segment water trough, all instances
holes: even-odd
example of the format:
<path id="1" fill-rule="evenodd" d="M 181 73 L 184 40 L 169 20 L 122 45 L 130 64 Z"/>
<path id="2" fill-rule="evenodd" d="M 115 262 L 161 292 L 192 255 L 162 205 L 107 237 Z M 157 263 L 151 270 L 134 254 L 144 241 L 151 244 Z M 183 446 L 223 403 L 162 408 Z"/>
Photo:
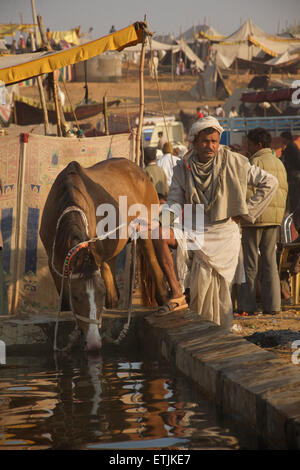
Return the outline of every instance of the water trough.
<path id="1" fill-rule="evenodd" d="M 228 416 L 235 416 L 244 424 L 254 429 L 269 449 L 300 449 L 300 372 L 299 367 L 285 363 L 274 354 L 264 350 L 242 338 L 211 323 L 201 321 L 197 315 L 190 311 L 181 312 L 162 318 L 156 318 L 153 314 L 153 310 L 146 310 L 141 307 L 135 307 L 128 337 L 138 338 L 144 347 L 161 355 L 196 384 L 216 405 L 221 413 Z M 21 347 L 40 344 L 41 350 L 52 348 L 56 316 L 35 316 L 2 317 L 0 324 L 0 339 L 6 343 L 8 354 L 10 348 Z M 108 340 L 117 337 L 127 319 L 127 313 L 123 311 L 107 311 L 103 319 L 103 336 Z M 59 334 L 64 340 L 74 327 L 74 320 L 70 312 L 60 315 Z"/>

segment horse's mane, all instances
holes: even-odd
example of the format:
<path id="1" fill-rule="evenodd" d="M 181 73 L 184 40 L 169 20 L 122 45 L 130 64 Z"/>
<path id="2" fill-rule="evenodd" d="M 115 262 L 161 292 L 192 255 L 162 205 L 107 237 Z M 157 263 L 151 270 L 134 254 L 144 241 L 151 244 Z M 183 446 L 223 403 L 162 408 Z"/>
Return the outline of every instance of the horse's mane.
<path id="1" fill-rule="evenodd" d="M 65 209 L 71 206 L 76 206 L 83 210 L 87 203 L 87 197 L 84 189 L 84 185 L 80 184 L 81 178 L 81 166 L 76 162 L 71 162 L 60 176 L 57 182 L 57 188 L 56 186 L 58 206 L 56 209 L 59 217 Z M 57 254 L 63 256 L 73 246 L 70 246 L 70 240 L 74 240 L 74 242 L 80 243 L 87 240 L 87 235 L 83 229 L 84 223 L 81 214 L 77 211 L 72 211 L 65 214 L 60 221 L 56 234 L 56 250 Z"/>

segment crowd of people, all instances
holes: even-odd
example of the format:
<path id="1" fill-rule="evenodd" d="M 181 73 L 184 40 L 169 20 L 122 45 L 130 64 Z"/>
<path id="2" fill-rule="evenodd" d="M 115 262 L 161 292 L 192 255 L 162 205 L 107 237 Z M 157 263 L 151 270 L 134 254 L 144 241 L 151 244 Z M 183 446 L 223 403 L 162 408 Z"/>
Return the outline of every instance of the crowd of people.
<path id="1" fill-rule="evenodd" d="M 196 107 L 197 119 L 211 115 L 217 118 L 225 118 L 226 114 L 221 104 L 216 105 L 212 111 L 209 110 L 209 106 L 205 104 L 201 107 Z M 239 114 L 235 106 L 232 106 L 228 114 L 229 119 L 230 118 L 234 118 L 239 117 Z"/>
<path id="2" fill-rule="evenodd" d="M 272 149 L 272 137 L 265 128 L 252 129 L 247 135 L 247 151 L 244 156 L 219 143 L 223 130 L 215 116 L 207 115 L 199 118 L 192 126 L 188 138 L 190 147 L 182 155 L 176 156 L 171 144 L 160 134 L 157 148 L 146 147 L 144 151 L 145 171 L 155 186 L 162 206 L 153 241 L 158 260 L 169 284 L 170 296 L 168 303 L 159 308 L 156 315 L 163 316 L 189 307 L 205 319 L 229 329 L 235 315 L 251 316 L 261 312 L 267 315 L 275 315 L 281 311 L 282 296 L 278 265 L 277 246 L 280 227 L 286 214 L 294 210 L 299 201 L 300 181 L 300 151 L 289 132 L 283 132 L 281 136 L 283 152 L 280 159 Z M 232 288 L 234 284 L 238 285 L 237 309 L 233 310 Z M 188 220 L 183 208 L 188 204 L 192 207 L 192 219 Z M 199 205 L 203 206 L 203 216 L 199 221 L 195 215 Z"/>

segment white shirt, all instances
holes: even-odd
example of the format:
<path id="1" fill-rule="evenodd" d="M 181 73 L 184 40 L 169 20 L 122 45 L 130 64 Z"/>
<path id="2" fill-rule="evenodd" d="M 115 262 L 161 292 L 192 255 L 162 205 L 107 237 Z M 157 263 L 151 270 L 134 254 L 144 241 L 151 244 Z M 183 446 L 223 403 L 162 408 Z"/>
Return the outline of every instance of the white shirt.
<path id="1" fill-rule="evenodd" d="M 168 184 L 170 187 L 173 174 L 173 169 L 177 162 L 177 161 L 181 160 L 180 158 L 168 153 L 169 154 L 165 154 L 158 160 L 157 161 L 157 165 L 163 169 L 166 175 Z"/>

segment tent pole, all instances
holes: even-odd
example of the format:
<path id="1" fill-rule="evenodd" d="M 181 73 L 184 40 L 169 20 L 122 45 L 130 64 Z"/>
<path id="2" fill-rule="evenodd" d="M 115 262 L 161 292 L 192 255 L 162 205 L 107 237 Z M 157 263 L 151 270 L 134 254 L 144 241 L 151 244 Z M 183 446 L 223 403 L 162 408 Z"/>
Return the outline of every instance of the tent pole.
<path id="1" fill-rule="evenodd" d="M 136 138 L 136 163 L 139 167 L 140 163 L 140 148 L 142 129 L 143 125 L 144 105 L 144 68 L 145 58 L 146 36 L 145 29 L 143 32 L 143 37 L 141 55 L 140 61 L 139 78 L 140 99 L 140 103 L 139 120 L 137 133 Z"/>
<path id="2" fill-rule="evenodd" d="M 43 112 L 44 120 L 44 127 L 45 135 L 49 135 L 49 124 L 47 107 L 42 83 L 42 79 L 40 75 L 37 77 L 37 81 L 38 85 L 41 104 Z M 37 20 L 35 8 L 35 0 L 31 0 L 32 6 L 33 21 L 35 25 L 35 41 L 33 41 L 34 36 L 30 34 L 31 38 L 32 46 L 32 51 L 35 51 L 38 44 L 38 37 Z"/>
<path id="3" fill-rule="evenodd" d="M 58 87 L 57 78 L 54 71 L 50 73 L 51 78 L 51 82 L 53 89 L 53 94 L 57 119 L 57 131 L 59 136 L 62 136 L 65 123 L 65 119 L 64 116 L 63 109 L 60 98 L 58 94 Z M 45 30 L 42 16 L 37 14 L 37 18 L 39 29 L 43 44 L 47 47 L 48 50 L 52 50 L 52 48 L 48 41 Z"/>
<path id="4" fill-rule="evenodd" d="M 107 98 L 106 93 L 103 98 L 103 111 L 104 119 L 105 131 L 105 135 L 109 135 L 108 119 L 107 104 Z"/>

